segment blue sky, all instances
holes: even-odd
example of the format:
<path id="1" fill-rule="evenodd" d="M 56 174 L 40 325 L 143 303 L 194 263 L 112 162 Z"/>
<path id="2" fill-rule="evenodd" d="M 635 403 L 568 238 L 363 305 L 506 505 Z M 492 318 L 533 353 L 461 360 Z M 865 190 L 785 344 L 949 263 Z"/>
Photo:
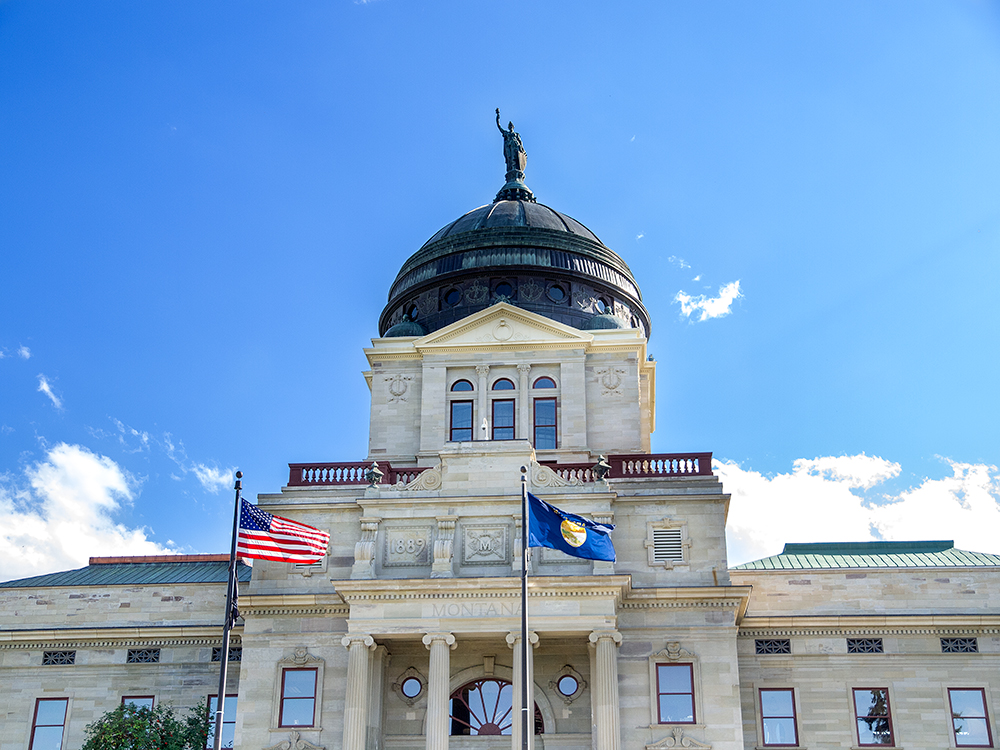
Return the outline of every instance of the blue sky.
<path id="1" fill-rule="evenodd" d="M 86 3 L 10 0 L 0 3 L 0 284 L 0 580 L 79 566 L 91 555 L 228 549 L 233 469 L 242 468 L 249 494 L 275 491 L 287 480 L 287 462 L 361 459 L 366 455 L 368 403 L 363 354 L 399 265 L 440 227 L 494 196 L 505 168 L 492 110 L 515 123 L 528 151 L 527 181 L 541 201 L 582 221 L 631 264 L 654 322 L 649 349 L 658 361 L 656 452 L 712 450 L 732 499 L 729 555 L 736 562 L 777 552 L 784 541 L 951 538 L 967 548 L 1000 553 L 997 294 L 1000 272 L 1000 9 L 989 2 L 718 2 L 523 4 L 375 2 Z"/>

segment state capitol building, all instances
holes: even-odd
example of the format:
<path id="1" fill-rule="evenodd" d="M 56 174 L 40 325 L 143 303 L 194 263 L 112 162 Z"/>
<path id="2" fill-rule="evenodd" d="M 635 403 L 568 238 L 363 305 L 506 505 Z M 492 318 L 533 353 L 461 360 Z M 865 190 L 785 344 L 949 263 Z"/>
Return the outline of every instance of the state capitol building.
<path id="1" fill-rule="evenodd" d="M 512 125 L 503 129 L 506 181 L 493 201 L 446 224 L 402 264 L 366 355 L 371 402 L 368 456 L 363 460 L 291 465 L 286 486 L 257 498 L 262 509 L 331 532 L 329 554 L 318 564 L 240 563 L 240 625 L 233 631 L 224 740 L 243 750 L 491 750 L 519 748 L 520 659 L 527 652 L 536 750 L 797 749 L 995 747 L 1000 706 L 1000 557 L 955 549 L 949 541 L 789 544 L 773 557 L 730 568 L 724 532 L 730 500 L 706 452 L 649 453 L 656 422 L 656 364 L 646 352 L 652 324 L 629 265 L 582 223 L 537 201 L 524 180 L 526 154 Z M 123 702 L 213 707 L 216 700 L 228 556 L 195 555 L 148 558 L 93 558 L 85 568 L 0 584 L 0 750 L 77 750 L 87 725 Z M 547 548 L 532 549 L 528 589 L 528 639 L 521 643 L 521 466 L 532 493 L 560 508 L 615 527 L 616 562 L 581 560 Z"/>

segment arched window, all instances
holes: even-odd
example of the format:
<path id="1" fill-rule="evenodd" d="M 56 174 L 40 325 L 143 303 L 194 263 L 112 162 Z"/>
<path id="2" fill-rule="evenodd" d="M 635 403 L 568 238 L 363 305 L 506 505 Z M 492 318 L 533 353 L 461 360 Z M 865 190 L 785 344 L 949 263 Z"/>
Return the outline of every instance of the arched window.
<path id="1" fill-rule="evenodd" d="M 518 718 L 513 716 L 512 703 L 513 692 L 511 682 L 496 678 L 484 678 L 466 684 L 452 693 L 450 703 L 451 736 L 504 735 L 511 735 L 513 723 Z M 534 714 L 534 731 L 536 735 L 544 733 L 544 724 L 541 714 L 536 703 Z"/>
<path id="2" fill-rule="evenodd" d="M 470 381 L 462 379 L 455 382 L 451 387 L 451 391 L 473 391 L 474 387 Z"/>
<path id="3" fill-rule="evenodd" d="M 540 377 L 533 383 L 533 388 L 538 389 L 552 389 L 556 388 L 556 383 L 552 378 L 548 377 Z"/>
<path id="4" fill-rule="evenodd" d="M 501 378 L 494 382 L 492 389 L 496 391 L 507 390 L 515 390 L 514 383 L 510 380 L 506 378 Z"/>

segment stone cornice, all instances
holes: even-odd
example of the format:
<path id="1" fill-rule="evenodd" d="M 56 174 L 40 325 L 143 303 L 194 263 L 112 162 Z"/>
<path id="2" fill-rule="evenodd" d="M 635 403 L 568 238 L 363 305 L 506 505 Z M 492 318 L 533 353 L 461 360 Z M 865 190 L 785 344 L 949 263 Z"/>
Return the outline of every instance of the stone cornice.
<path id="1" fill-rule="evenodd" d="M 650 588 L 629 589 L 621 606 L 624 609 L 669 608 L 718 608 L 735 610 L 737 623 L 743 621 L 752 588 L 748 586 L 713 586 L 703 587 Z"/>
<path id="2" fill-rule="evenodd" d="M 240 611 L 246 617 L 320 615 L 347 617 L 349 613 L 349 607 L 335 594 L 279 594 L 275 595 L 241 595 L 240 600 Z"/>
<path id="3" fill-rule="evenodd" d="M 739 638 L 807 636 L 904 635 L 933 635 L 992 634 L 1000 633 L 1000 615 L 951 614 L 932 615 L 880 615 L 760 617 L 745 617 L 740 625 Z"/>
<path id="4" fill-rule="evenodd" d="M 332 582 L 337 592 L 349 603 L 393 600 L 448 599 L 482 599 L 515 598 L 520 597 L 520 577 L 492 578 L 402 579 L 349 580 Z M 613 597 L 620 602 L 629 584 L 630 576 L 530 576 L 528 584 L 528 598 L 561 597 Z"/>
<path id="5" fill-rule="evenodd" d="M 0 650 L 9 649 L 107 648 L 170 646 L 222 646 L 222 625 L 208 626 L 168 626 L 46 629 L 32 630 L 10 630 L 0 631 Z M 243 627 L 238 625 L 232 630 L 233 646 L 240 646 Z"/>

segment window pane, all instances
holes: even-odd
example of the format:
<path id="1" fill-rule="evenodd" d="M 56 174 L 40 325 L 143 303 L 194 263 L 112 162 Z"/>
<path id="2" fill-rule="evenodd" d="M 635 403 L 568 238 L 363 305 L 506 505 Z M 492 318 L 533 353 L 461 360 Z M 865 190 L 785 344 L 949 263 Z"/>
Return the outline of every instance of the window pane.
<path id="1" fill-rule="evenodd" d="M 879 689 L 875 690 L 855 690 L 854 695 L 857 717 L 870 716 L 888 716 L 888 710 L 887 691 Z"/>
<path id="2" fill-rule="evenodd" d="M 150 697 L 125 697 L 122 703 L 132 704 L 138 708 L 143 708 L 153 709 L 154 698 Z"/>
<path id="3" fill-rule="evenodd" d="M 660 723 L 676 722 L 689 723 L 694 722 L 693 708 L 693 704 L 691 696 L 686 694 L 674 695 L 659 695 Z"/>
<path id="4" fill-rule="evenodd" d="M 990 746 L 990 740 L 987 725 L 987 720 L 984 718 L 955 718 L 954 724 L 957 746 Z"/>
<path id="5" fill-rule="evenodd" d="M 285 670 L 284 675 L 284 685 L 283 696 L 286 698 L 313 697 L 315 693 L 316 670 Z"/>
<path id="6" fill-rule="evenodd" d="M 761 694 L 762 715 L 765 717 L 792 717 L 794 713 L 793 709 L 792 690 L 761 690 Z"/>
<path id="7" fill-rule="evenodd" d="M 557 447 L 556 438 L 556 428 L 554 427 L 536 427 L 535 432 L 535 437 L 534 446 L 538 449 L 553 449 Z"/>
<path id="8" fill-rule="evenodd" d="M 516 390 L 513 382 L 507 379 L 500 379 L 493 384 L 492 389 L 496 391 L 503 390 Z"/>
<path id="9" fill-rule="evenodd" d="M 555 388 L 556 386 L 554 380 L 548 377 L 541 377 L 535 381 L 533 388 Z"/>
<path id="10" fill-rule="evenodd" d="M 466 401 L 460 401 L 451 403 L 451 441 L 472 441 L 472 422 L 473 406 L 472 402 Z"/>
<path id="11" fill-rule="evenodd" d="M 554 399 L 535 399 L 535 424 L 539 426 L 555 426 L 555 421 L 556 403 Z"/>
<path id="12" fill-rule="evenodd" d="M 287 698 L 283 701 L 281 723 L 282 726 L 311 726 L 313 722 L 314 708 L 314 698 Z"/>
<path id="13" fill-rule="evenodd" d="M 504 400 L 502 401 L 494 401 L 492 405 L 493 411 L 493 440 L 501 440 L 514 439 L 514 402 L 510 400 Z"/>
<path id="14" fill-rule="evenodd" d="M 691 668 L 687 665 L 658 665 L 659 685 L 659 692 L 664 693 L 692 693 L 691 672 Z"/>
<path id="15" fill-rule="evenodd" d="M 772 718 L 763 720 L 764 745 L 794 745 L 796 740 L 795 733 L 794 719 L 788 718 Z"/>
<path id="16" fill-rule="evenodd" d="M 32 745 L 32 750 L 60 750 L 62 742 L 63 730 L 63 726 L 37 726 L 34 731 Z"/>
<path id="17" fill-rule="evenodd" d="M 892 745 L 892 740 L 891 733 L 887 718 L 875 717 L 877 718 L 857 719 L 858 726 L 859 742 L 862 745 Z"/>
<path id="18" fill-rule="evenodd" d="M 63 725 L 67 707 L 68 699 L 40 699 L 37 704 L 37 710 L 35 722 L 36 726 L 47 725 Z"/>
<path id="19" fill-rule="evenodd" d="M 454 383 L 451 389 L 453 391 L 460 392 L 469 391 L 473 391 L 473 386 L 470 381 L 464 380 L 459 380 Z"/>
<path id="20" fill-rule="evenodd" d="M 978 690 L 957 690 L 953 689 L 949 691 L 952 713 L 954 717 L 985 717 L 985 710 L 983 702 L 983 694 Z"/>

